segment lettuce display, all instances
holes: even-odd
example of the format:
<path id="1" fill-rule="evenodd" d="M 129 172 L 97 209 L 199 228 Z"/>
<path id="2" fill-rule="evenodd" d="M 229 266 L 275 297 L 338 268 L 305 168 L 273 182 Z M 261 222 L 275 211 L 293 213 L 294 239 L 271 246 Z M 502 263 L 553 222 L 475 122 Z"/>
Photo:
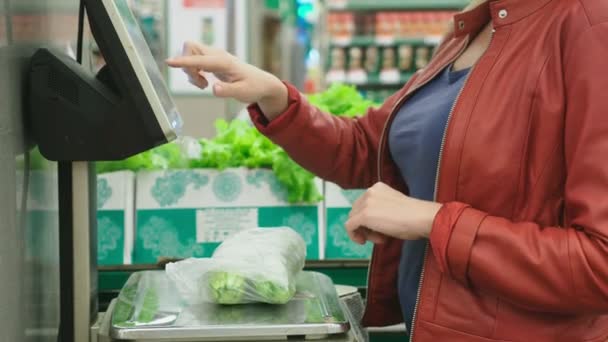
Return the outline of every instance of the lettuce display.
<path id="1" fill-rule="evenodd" d="M 263 135 L 254 127 L 244 120 L 217 120 L 215 124 L 216 128 L 216 136 L 211 139 L 203 139 L 199 141 L 200 147 L 195 153 L 186 153 L 183 141 L 167 144 L 134 156 L 122 161 L 104 162 L 99 162 L 96 167 L 98 173 L 104 173 L 125 170 L 136 171 L 146 170 L 153 171 L 158 170 L 191 168 L 218 169 L 245 167 L 250 169 L 259 168 L 272 169 L 278 181 L 286 190 L 288 203 L 317 203 L 323 199 L 315 184 L 315 177 L 291 159 L 286 152 Z M 377 104 L 364 98 L 354 87 L 340 84 L 334 84 L 324 92 L 311 95 L 307 98 L 312 104 L 331 114 L 349 117 L 355 117 L 365 114 L 367 109 Z"/>
<path id="2" fill-rule="evenodd" d="M 96 169 L 98 174 L 127 170 L 137 172 L 137 171 L 146 170 L 150 171 L 172 169 L 180 169 L 187 168 L 189 163 L 189 159 L 179 143 L 169 143 L 136 155 L 121 161 L 116 161 L 100 162 L 96 163 Z"/>
<path id="3" fill-rule="evenodd" d="M 283 304 L 288 303 L 295 294 L 297 276 L 303 269 L 306 256 L 306 246 L 299 234 L 289 228 L 257 228 L 243 231 L 232 236 L 222 243 L 210 258 L 197 259 L 193 258 L 166 265 L 166 274 L 173 282 L 184 300 L 189 304 L 212 303 L 228 305 L 252 303 Z"/>
<path id="4" fill-rule="evenodd" d="M 272 169 L 279 183 L 286 188 L 289 203 L 316 203 L 323 199 L 315 184 L 314 175 L 304 169 L 290 158 L 284 150 L 276 145 L 247 122 L 242 120 L 234 120 L 230 122 L 219 120 L 215 123 L 217 132 L 215 139 L 201 139 L 201 151 L 200 158 L 191 159 L 190 168 L 204 168 L 223 169 L 236 167 L 257 168 L 265 168 Z"/>
<path id="5" fill-rule="evenodd" d="M 325 92 L 309 95 L 308 98 L 309 102 L 324 111 L 338 116 L 355 117 L 364 115 L 370 107 L 377 107 L 378 104 L 366 99 L 359 93 L 355 87 L 337 83 L 332 85 Z"/>

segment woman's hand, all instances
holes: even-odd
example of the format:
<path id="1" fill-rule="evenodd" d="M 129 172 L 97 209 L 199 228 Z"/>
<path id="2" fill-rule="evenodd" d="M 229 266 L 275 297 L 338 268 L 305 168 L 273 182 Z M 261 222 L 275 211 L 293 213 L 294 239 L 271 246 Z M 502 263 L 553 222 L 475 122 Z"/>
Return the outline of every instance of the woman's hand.
<path id="1" fill-rule="evenodd" d="M 241 62 L 234 56 L 223 50 L 188 41 L 184 46 L 184 50 L 182 56 L 169 59 L 167 63 L 170 67 L 182 68 L 189 78 L 190 82 L 201 89 L 205 89 L 209 84 L 205 74 L 210 73 L 214 74 L 220 81 L 214 84 L 213 89 L 215 96 L 235 99 L 245 103 L 257 103 L 266 117 L 270 121 L 285 111 L 288 105 L 288 94 L 286 86 L 275 76 L 246 63 Z"/>
<path id="2" fill-rule="evenodd" d="M 429 237 L 434 219 L 441 207 L 440 204 L 411 198 L 397 191 L 382 183 L 378 183 L 372 187 L 360 198 L 354 203 L 349 219 L 346 223 L 346 228 L 351 240 L 362 245 L 368 241 L 378 244 L 384 243 L 388 236 L 404 240 L 416 240 Z"/>

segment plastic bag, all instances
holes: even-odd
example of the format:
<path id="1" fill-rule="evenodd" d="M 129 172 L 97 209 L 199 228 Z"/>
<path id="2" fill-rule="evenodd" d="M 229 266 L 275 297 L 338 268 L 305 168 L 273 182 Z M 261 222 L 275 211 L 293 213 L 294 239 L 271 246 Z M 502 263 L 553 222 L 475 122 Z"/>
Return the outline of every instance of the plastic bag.
<path id="1" fill-rule="evenodd" d="M 116 299 L 116 303 L 112 315 L 112 324 L 115 326 L 125 328 L 149 325 L 164 324 L 176 320 L 178 315 L 181 310 L 181 299 L 175 293 L 175 288 L 172 282 L 167 279 L 162 273 L 154 272 L 139 272 L 132 275 L 122 289 Z"/>
<path id="2" fill-rule="evenodd" d="M 282 304 L 289 302 L 296 292 L 296 276 L 303 269 L 306 257 L 306 246 L 304 240 L 291 228 L 257 228 L 240 232 L 229 238 L 218 247 L 211 258 L 197 259 L 190 259 L 166 265 L 166 274 L 175 284 L 182 297 L 192 304 L 204 303 L 235 304 L 257 303 Z"/>

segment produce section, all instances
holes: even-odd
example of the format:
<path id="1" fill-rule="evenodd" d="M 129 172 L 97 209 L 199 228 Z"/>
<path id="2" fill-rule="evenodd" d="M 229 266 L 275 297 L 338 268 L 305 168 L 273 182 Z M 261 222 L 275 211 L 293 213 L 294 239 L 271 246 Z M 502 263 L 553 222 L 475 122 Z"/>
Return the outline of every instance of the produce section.
<path id="1" fill-rule="evenodd" d="M 0 46 L 31 46 L 39 57 L 29 64 L 21 54 L 19 65 L 10 60 L 9 82 L 24 71 L 15 92 L 27 85 L 26 100 L 8 97 L 6 113 L 23 110 L 25 118 L 15 117 L 17 141 L 8 142 L 8 198 L 3 215 L 11 228 L 4 232 L 0 260 L 8 260 L 8 286 L 0 303 L 15 306 L 20 326 L 1 326 L 9 339 L 19 342 L 24 331 L 31 340 L 72 342 L 133 341 L 265 340 L 283 338 L 291 341 L 384 342 L 406 339 L 401 326 L 379 331 L 361 328 L 373 243 L 355 244 L 345 227 L 355 203 L 368 189 L 344 189 L 309 172 L 289 156 L 286 151 L 258 131 L 247 116 L 247 104 L 192 85 L 183 68 L 170 66 L 178 55 L 198 52 L 197 41 L 222 50 L 293 85 L 310 104 L 342 120 L 358 120 L 373 108 L 378 108 L 419 70 L 427 66 L 455 12 L 466 3 L 459 0 L 244 0 L 84 0 L 86 11 L 79 12 L 79 0 L 23 0 L 9 4 L 0 22 Z M 199 69 L 210 84 L 232 81 L 225 73 L 211 74 Z M 41 125 L 31 112 L 46 120 L 54 116 L 67 124 Z M 316 132 L 294 132 L 298 137 Z M 42 101 L 32 101 L 32 92 Z"/>

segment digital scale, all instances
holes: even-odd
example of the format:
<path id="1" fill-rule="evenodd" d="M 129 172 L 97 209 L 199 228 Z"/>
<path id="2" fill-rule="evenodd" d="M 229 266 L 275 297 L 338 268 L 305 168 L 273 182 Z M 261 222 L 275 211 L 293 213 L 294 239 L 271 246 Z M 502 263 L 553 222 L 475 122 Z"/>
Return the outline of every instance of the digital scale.
<path id="1" fill-rule="evenodd" d="M 38 50 L 32 58 L 29 76 L 27 101 L 29 126 L 43 156 L 50 160 L 59 162 L 60 266 L 61 305 L 59 342 L 160 341 L 223 341 L 312 340 L 343 342 L 367 341 L 358 325 L 360 318 L 352 312 L 362 312 L 363 302 L 358 294 L 350 293 L 351 300 L 347 302 L 339 298 L 331 279 L 319 273 L 303 272 L 298 279 L 298 294 L 287 305 L 245 305 L 228 307 L 213 305 L 190 306 L 176 297 L 176 291 L 163 272 L 145 272 L 133 274 L 126 286 L 105 314 L 98 314 L 96 216 L 96 179 L 89 162 L 97 161 L 120 160 L 171 141 L 177 137 L 182 121 L 166 85 L 134 16 L 126 0 L 81 0 L 81 26 L 86 10 L 93 35 L 107 64 L 96 75 L 62 52 L 44 48 Z M 138 318 L 118 320 L 121 315 L 135 313 L 138 300 L 153 293 L 153 310 L 146 313 L 144 322 Z"/>

